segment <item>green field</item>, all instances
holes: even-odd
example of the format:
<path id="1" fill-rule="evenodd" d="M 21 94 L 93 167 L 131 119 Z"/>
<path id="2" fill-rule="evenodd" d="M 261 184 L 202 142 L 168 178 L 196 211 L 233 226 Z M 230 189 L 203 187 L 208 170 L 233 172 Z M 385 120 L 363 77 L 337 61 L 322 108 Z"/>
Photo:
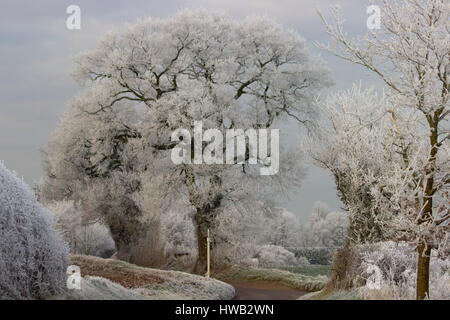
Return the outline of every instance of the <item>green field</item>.
<path id="1" fill-rule="evenodd" d="M 294 267 L 290 267 L 280 268 L 287 271 L 288 271 L 292 273 L 300 274 L 308 276 L 330 276 L 331 272 L 331 266 L 329 265 L 311 265 L 309 266 Z"/>
<path id="2" fill-rule="evenodd" d="M 310 274 L 296 272 L 292 272 L 288 270 L 261 268 L 250 268 L 232 267 L 220 273 L 215 275 L 219 279 L 224 281 L 229 280 L 258 281 L 270 281 L 285 285 L 292 288 L 307 291 L 318 291 L 323 289 L 328 279 L 326 275 L 320 274 L 318 268 L 313 268 L 309 270 Z M 316 275 L 310 275 L 313 273 L 313 269 L 315 269 Z M 322 268 L 320 272 L 325 272 Z"/>

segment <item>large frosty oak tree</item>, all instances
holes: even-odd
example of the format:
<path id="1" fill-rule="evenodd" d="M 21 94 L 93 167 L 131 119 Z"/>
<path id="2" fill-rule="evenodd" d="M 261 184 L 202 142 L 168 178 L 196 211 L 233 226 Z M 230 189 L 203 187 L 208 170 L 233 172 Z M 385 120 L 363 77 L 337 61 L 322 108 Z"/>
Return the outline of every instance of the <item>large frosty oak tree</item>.
<path id="1" fill-rule="evenodd" d="M 392 120 L 392 142 L 391 149 L 402 155 L 403 159 L 392 164 L 386 163 L 387 169 L 379 173 L 366 171 L 366 187 L 370 188 L 372 205 L 377 213 L 383 215 L 387 213 L 393 218 L 394 224 L 390 223 L 390 230 L 396 231 L 390 236 L 410 241 L 414 239 L 418 249 L 417 288 L 417 299 L 423 299 L 429 296 L 429 267 L 431 250 L 438 247 L 441 232 L 448 231 L 448 224 L 450 216 L 448 199 L 449 177 L 449 123 L 450 109 L 449 100 L 450 80 L 450 2 L 443 0 L 404 0 L 400 1 L 383 1 L 381 24 L 381 30 L 370 32 L 366 38 L 356 41 L 349 39 L 343 30 L 343 22 L 338 9 L 333 10 L 334 23 L 329 23 L 324 19 L 327 31 L 334 45 L 321 47 L 347 61 L 364 67 L 379 77 L 386 86 Z M 391 155 L 388 147 L 384 151 Z M 372 175 L 371 181 L 376 185 L 368 184 Z"/>
<path id="2" fill-rule="evenodd" d="M 161 210 L 171 201 L 186 199 L 193 208 L 198 241 L 198 254 L 197 273 L 204 270 L 206 254 L 206 229 L 214 227 L 215 217 L 229 206 L 237 206 L 242 210 L 255 210 L 264 203 L 258 199 L 266 195 L 275 193 L 274 185 L 286 188 L 299 181 L 298 161 L 296 154 L 282 158 L 280 172 L 275 177 L 260 177 L 256 168 L 268 165 L 267 159 L 258 159 L 258 164 L 202 165 L 173 164 L 170 158 L 170 150 L 174 145 L 170 138 L 173 131 L 180 128 L 192 129 L 195 121 L 203 121 L 203 129 L 215 128 L 223 132 L 228 129 L 266 129 L 273 128 L 289 117 L 307 125 L 315 115 L 314 101 L 319 90 L 329 84 L 327 72 L 320 61 L 309 56 L 303 40 L 294 32 L 283 28 L 269 19 L 253 16 L 240 21 L 234 20 L 223 14 L 201 10 L 195 11 L 186 10 L 164 20 L 150 19 L 140 21 L 108 36 L 100 42 L 96 50 L 81 56 L 77 61 L 76 77 L 83 86 L 83 92 L 74 101 L 50 143 L 47 157 L 50 194 L 54 197 L 82 198 L 84 204 L 93 203 L 90 211 L 99 214 L 110 227 L 121 258 L 133 260 L 126 252 L 145 236 L 148 211 Z"/>

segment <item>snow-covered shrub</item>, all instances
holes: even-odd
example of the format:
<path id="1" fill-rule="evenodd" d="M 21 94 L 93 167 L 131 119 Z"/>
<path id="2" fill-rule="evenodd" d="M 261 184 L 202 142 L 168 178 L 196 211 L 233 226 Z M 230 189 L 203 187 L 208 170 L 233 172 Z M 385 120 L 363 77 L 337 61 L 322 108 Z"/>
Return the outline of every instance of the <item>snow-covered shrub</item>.
<path id="1" fill-rule="evenodd" d="M 196 239 L 194 226 L 192 220 L 191 212 L 176 211 L 172 210 L 164 216 L 162 221 L 163 229 L 162 234 L 164 234 L 166 239 L 165 252 L 167 263 L 166 268 L 173 270 L 188 271 L 192 270 L 197 258 Z"/>
<path id="2" fill-rule="evenodd" d="M 270 203 L 265 206 L 264 210 L 253 210 L 245 209 L 240 212 L 234 207 L 227 208 L 228 210 L 222 212 L 216 219 L 217 224 L 212 231 L 213 241 L 214 244 L 212 254 L 215 266 L 227 266 L 256 267 L 260 266 L 273 267 L 283 267 L 308 264 L 308 259 L 296 253 L 302 245 L 302 226 L 297 218 L 294 214 L 283 208 L 272 206 Z"/>
<path id="3" fill-rule="evenodd" d="M 333 254 L 336 250 L 335 248 L 319 247 L 301 247 L 296 249 L 291 249 L 297 257 L 303 257 L 307 259 L 311 264 L 320 265 L 330 265 L 332 260 Z"/>
<path id="4" fill-rule="evenodd" d="M 241 211 L 235 207 L 229 207 L 223 211 L 216 218 L 216 224 L 211 231 L 211 235 L 213 243 L 212 255 L 213 265 L 215 269 L 234 265 L 245 266 L 254 266 L 255 262 L 251 258 L 256 254 L 258 246 L 265 244 L 267 229 L 269 225 L 267 218 L 263 212 L 259 211 L 252 211 L 245 209 Z"/>
<path id="5" fill-rule="evenodd" d="M 304 257 L 296 258 L 294 253 L 291 252 L 282 247 L 273 245 L 266 245 L 260 247 L 255 256 L 256 259 L 258 259 L 258 267 L 275 268 L 279 267 L 300 266 L 309 265 L 308 260 Z"/>
<path id="6" fill-rule="evenodd" d="M 381 288 L 377 290 L 370 289 L 366 286 L 361 288 L 361 293 L 365 298 L 388 299 L 415 299 L 417 252 L 409 245 L 405 243 L 383 242 L 375 244 L 358 246 L 361 259 L 361 263 L 359 271 L 363 278 L 369 276 L 367 271 L 370 265 L 375 265 L 381 272 Z M 430 265 L 430 299 L 450 299 L 450 259 L 443 260 L 438 257 L 433 250 Z"/>
<path id="7" fill-rule="evenodd" d="M 81 210 L 77 207 L 73 201 L 63 201 L 65 200 L 51 203 L 45 206 L 54 213 L 56 220 L 56 227 L 64 237 L 70 248 L 71 253 L 97 256 L 105 258 L 109 258 L 115 251 L 115 245 L 108 229 L 105 225 L 99 222 L 91 223 L 84 223 Z"/>
<path id="8" fill-rule="evenodd" d="M 38 203 L 30 188 L 14 174 L 9 171 L 0 162 L 0 299 L 24 299 L 43 298 L 58 293 L 65 284 L 65 274 L 68 262 L 68 250 L 60 235 L 53 229 L 53 221 L 50 213 Z"/>

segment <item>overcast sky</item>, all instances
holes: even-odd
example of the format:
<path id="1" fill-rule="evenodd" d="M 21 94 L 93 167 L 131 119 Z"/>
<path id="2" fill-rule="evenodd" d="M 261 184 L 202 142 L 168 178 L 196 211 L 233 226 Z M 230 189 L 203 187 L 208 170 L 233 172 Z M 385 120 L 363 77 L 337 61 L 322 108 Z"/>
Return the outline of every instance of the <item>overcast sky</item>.
<path id="1" fill-rule="evenodd" d="M 66 102 L 80 90 L 70 76 L 73 66 L 72 62 L 73 56 L 83 51 L 91 50 L 102 35 L 113 29 L 120 29 L 123 23 L 132 22 L 138 18 L 147 16 L 164 18 L 182 8 L 211 8 L 224 10 L 237 18 L 256 13 L 265 14 L 274 18 L 287 27 L 295 29 L 305 38 L 312 53 L 321 55 L 331 70 L 335 85 L 323 95 L 350 87 L 352 83 L 360 83 L 370 85 L 375 83 L 368 73 L 360 68 L 348 64 L 322 52 L 313 45 L 315 41 L 326 42 L 327 38 L 322 24 L 316 12 L 318 6 L 326 13 L 331 5 L 340 4 L 345 18 L 348 33 L 355 36 L 361 36 L 367 32 L 366 25 L 368 3 L 363 0 L 202 0 L 181 1 L 131 0 L 126 1 L 110 0 L 85 1 L 77 0 L 50 0 L 46 1 L 0 0 L 0 157 L 8 168 L 14 170 L 29 183 L 33 184 L 41 178 L 43 173 L 41 151 L 66 107 Z M 328 173 L 318 168 L 310 167 L 309 175 L 302 188 L 284 205 L 303 220 L 309 215 L 313 203 L 320 200 L 329 204 L 332 209 L 339 210 L 341 205 L 336 196 L 333 180 Z M 66 25 L 66 8 L 73 3 L 81 7 L 81 30 L 67 30 Z"/>

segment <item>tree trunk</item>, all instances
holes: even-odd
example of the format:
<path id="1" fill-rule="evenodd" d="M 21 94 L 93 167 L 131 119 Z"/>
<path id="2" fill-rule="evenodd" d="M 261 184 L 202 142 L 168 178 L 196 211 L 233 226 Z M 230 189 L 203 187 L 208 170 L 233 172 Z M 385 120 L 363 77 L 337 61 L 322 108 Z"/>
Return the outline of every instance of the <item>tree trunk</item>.
<path id="1" fill-rule="evenodd" d="M 339 248 L 334 254 L 331 267 L 331 274 L 328 282 L 325 289 L 333 290 L 337 289 L 342 290 L 351 288 L 353 284 L 352 281 L 354 278 L 353 270 L 358 262 L 355 261 L 355 257 L 354 253 L 353 246 L 349 238 L 347 238 L 342 248 Z"/>
<path id="2" fill-rule="evenodd" d="M 423 300 L 429 298 L 429 272 L 430 260 L 431 248 L 423 242 L 421 242 L 418 247 L 417 273 L 416 288 L 416 300 Z"/>
<path id="3" fill-rule="evenodd" d="M 426 171 L 427 178 L 424 193 L 424 208 L 423 213 L 419 218 L 418 223 L 420 224 L 432 221 L 433 215 L 433 198 L 436 191 L 434 181 L 436 169 L 436 159 L 438 151 L 438 146 L 439 118 L 444 108 L 441 109 L 434 112 L 433 116 L 428 116 L 427 119 L 430 130 L 429 142 L 431 147 L 428 162 L 428 167 Z M 423 238 L 418 245 L 417 271 L 416 286 L 416 299 L 421 300 L 429 298 L 429 272 L 431 248 Z"/>
<path id="4" fill-rule="evenodd" d="M 108 225 L 117 250 L 116 257 L 121 260 L 144 267 L 150 267 L 159 268 L 165 264 L 164 247 L 160 235 L 160 221 L 156 219 L 146 223 L 141 222 L 142 213 L 133 200 L 123 196 L 104 204 L 100 209 L 105 222 Z"/>
<path id="5" fill-rule="evenodd" d="M 205 275 L 207 271 L 207 230 L 213 225 L 216 213 L 215 210 L 220 207 L 223 196 L 220 192 L 213 192 L 213 190 L 220 190 L 222 181 L 220 176 L 214 175 L 209 179 L 211 184 L 208 198 L 200 203 L 198 203 L 198 189 L 195 176 L 192 170 L 189 166 L 186 166 L 184 171 L 185 173 L 185 181 L 188 188 L 190 202 L 196 209 L 194 219 L 194 223 L 196 230 L 198 255 L 197 260 L 192 272 L 201 275 Z"/>
<path id="6" fill-rule="evenodd" d="M 108 202 L 106 201 L 99 209 L 102 214 L 104 221 L 108 225 L 117 250 L 117 257 L 121 260 L 131 262 L 130 255 L 132 247 L 138 243 L 139 239 L 145 235 L 145 230 L 139 220 L 141 213 L 133 201 L 125 197 L 116 197 L 118 198 Z M 122 210 L 122 212 L 118 214 L 117 210 Z"/>
<path id="7" fill-rule="evenodd" d="M 206 274 L 207 262 L 207 239 L 206 232 L 202 229 L 202 225 L 198 223 L 197 224 L 197 239 L 198 255 L 196 263 L 193 272 L 196 274 L 202 275 Z"/>

